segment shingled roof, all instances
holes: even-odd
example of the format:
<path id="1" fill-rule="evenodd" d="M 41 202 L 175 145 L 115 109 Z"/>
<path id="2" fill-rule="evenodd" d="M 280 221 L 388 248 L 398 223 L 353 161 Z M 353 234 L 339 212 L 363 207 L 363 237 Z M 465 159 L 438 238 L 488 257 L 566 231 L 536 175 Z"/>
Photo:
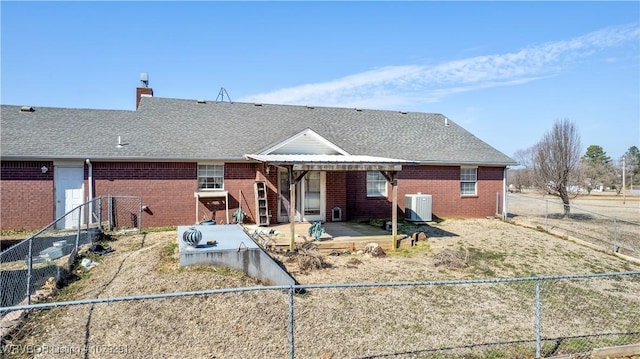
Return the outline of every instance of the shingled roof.
<path id="1" fill-rule="evenodd" d="M 489 145 L 441 114 L 339 108 L 186 100 L 143 96 L 137 111 L 34 107 L 34 111 L 21 111 L 21 106 L 1 105 L 1 155 L 3 159 L 46 159 L 139 160 L 199 161 L 206 160 L 243 161 L 246 154 L 256 154 L 289 138 L 308 128 L 352 155 L 367 155 L 438 164 L 515 165 L 515 161 Z M 118 148 L 118 135 L 122 145 Z"/>

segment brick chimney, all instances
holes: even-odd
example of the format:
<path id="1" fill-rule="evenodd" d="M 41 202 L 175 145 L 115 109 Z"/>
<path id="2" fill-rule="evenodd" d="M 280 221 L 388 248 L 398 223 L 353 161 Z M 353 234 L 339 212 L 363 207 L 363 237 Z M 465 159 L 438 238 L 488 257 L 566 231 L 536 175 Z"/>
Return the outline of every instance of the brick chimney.
<path id="1" fill-rule="evenodd" d="M 148 74 L 146 73 L 141 73 L 140 76 L 141 85 L 136 89 L 136 110 L 139 106 L 139 102 L 140 104 L 141 97 L 146 96 L 152 97 L 153 95 L 153 90 L 147 85 L 149 85 Z"/>

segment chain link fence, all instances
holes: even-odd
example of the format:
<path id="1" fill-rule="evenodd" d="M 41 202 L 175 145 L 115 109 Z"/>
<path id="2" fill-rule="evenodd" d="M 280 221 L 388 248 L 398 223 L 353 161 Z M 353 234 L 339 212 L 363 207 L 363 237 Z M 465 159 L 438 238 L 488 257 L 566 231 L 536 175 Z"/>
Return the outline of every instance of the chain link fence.
<path id="1" fill-rule="evenodd" d="M 0 253 L 0 277 L 2 281 L 0 292 L 0 303 L 3 307 L 15 305 L 19 303 L 31 303 L 32 296 L 37 295 L 38 290 L 46 285 L 52 286 L 67 274 L 70 270 L 75 260 L 80 245 L 91 243 L 97 236 L 99 232 L 99 222 L 87 219 L 101 216 L 101 209 L 98 205 L 100 199 L 94 199 L 71 210 L 33 235 Z M 0 316 L 4 315 L 0 311 Z"/>
<path id="2" fill-rule="evenodd" d="M 3 338 L 1 350 L 9 358 L 65 356 L 91 358 L 170 358 L 199 357 L 222 358 L 385 358 L 390 357 L 457 358 L 537 358 L 564 355 L 574 358 L 588 357 L 592 351 L 607 347 L 614 354 L 617 347 L 640 343 L 640 271 L 622 273 L 522 278 L 445 281 L 249 287 L 118 297 L 107 297 L 55 303 L 44 303 L 0 309 L 6 311 L 28 310 L 28 315 L 19 328 Z"/>
<path id="3" fill-rule="evenodd" d="M 518 223 L 566 237 L 573 237 L 592 244 L 605 250 L 626 255 L 636 258 L 640 258 L 640 208 L 631 205 L 627 207 L 615 206 L 589 206 L 585 203 L 579 205 L 571 204 L 569 217 L 564 218 L 564 204 L 558 199 L 541 198 L 532 196 L 513 194 L 509 194 L 508 200 L 509 216 Z"/>
<path id="4" fill-rule="evenodd" d="M 92 243 L 106 226 L 109 230 L 125 230 L 140 231 L 140 223 L 141 199 L 137 197 L 121 196 L 110 196 L 96 198 L 72 209 L 34 234 L 0 253 L 0 307 L 6 307 L 31 303 L 32 297 L 41 295 L 40 288 L 53 286 L 68 274 L 75 260 L 80 246 Z M 105 207 L 106 208 L 106 220 L 103 216 Z M 0 312 L 0 319 L 6 313 Z"/>
<path id="5" fill-rule="evenodd" d="M 106 225 L 104 227 L 107 231 L 120 233 L 127 232 L 139 232 L 142 225 L 141 221 L 143 208 L 141 197 L 133 196 L 116 196 L 111 195 L 103 197 L 101 204 L 107 211 Z"/>

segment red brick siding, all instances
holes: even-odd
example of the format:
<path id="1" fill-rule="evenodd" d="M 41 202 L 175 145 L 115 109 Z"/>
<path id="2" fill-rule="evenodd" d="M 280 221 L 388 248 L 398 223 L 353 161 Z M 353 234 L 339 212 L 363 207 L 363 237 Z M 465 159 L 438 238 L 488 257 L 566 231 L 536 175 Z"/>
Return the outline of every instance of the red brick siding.
<path id="1" fill-rule="evenodd" d="M 140 196 L 144 205 L 149 208 L 149 213 L 143 212 L 142 227 L 151 227 L 192 224 L 203 219 L 213 218 L 218 223 L 226 223 L 227 216 L 224 198 L 200 198 L 197 203 L 193 193 L 197 191 L 197 163 L 95 163 L 93 168 L 96 192 L 96 196 L 103 196 L 108 194 Z M 247 222 L 254 222 L 255 206 L 254 183 L 257 177 L 255 164 L 243 163 L 226 163 L 224 171 L 224 189 L 228 191 L 229 201 L 229 222 L 233 221 L 233 214 L 242 201 L 242 208 L 247 214 Z M 198 218 L 196 219 L 196 202 L 198 207 Z"/>
<path id="2" fill-rule="evenodd" d="M 345 185 L 347 176 L 346 177 L 346 172 L 326 172 L 326 221 L 332 221 L 332 210 L 337 207 L 341 209 L 342 213 L 342 221 L 346 220 L 347 212 L 347 189 Z"/>
<path id="3" fill-rule="evenodd" d="M 256 213 L 255 193 L 254 186 L 256 180 L 263 180 L 263 178 L 257 171 L 259 165 L 252 163 L 226 163 L 224 170 L 225 174 L 224 187 L 229 193 L 229 221 L 233 222 L 233 214 L 239 207 L 240 202 L 243 211 L 247 214 L 245 221 L 249 223 L 255 223 Z M 226 223 L 224 207 L 216 212 L 216 219 L 217 223 Z M 270 194 L 266 195 L 269 199 Z"/>
<path id="4" fill-rule="evenodd" d="M 379 218 L 391 218 L 391 198 L 392 200 L 391 186 L 388 185 L 388 197 L 367 197 L 366 186 L 366 171 L 353 171 L 347 173 L 347 220 L 361 220 Z"/>
<path id="5" fill-rule="evenodd" d="M 497 167 L 478 167 L 477 196 L 460 196 L 460 167 L 454 166 L 405 166 L 398 174 L 398 204 L 399 218 L 403 218 L 405 195 L 419 193 L 432 195 L 433 203 L 432 211 L 435 216 L 442 218 L 478 218 L 495 214 L 496 208 L 496 193 L 502 193 L 502 183 L 503 168 Z M 386 198 L 382 197 L 366 198 L 366 172 L 351 172 L 348 177 L 349 205 L 350 219 L 358 220 L 372 218 L 391 218 L 392 187 L 388 185 L 388 194 Z"/>
<path id="6" fill-rule="evenodd" d="M 150 211 L 142 213 L 141 223 L 143 227 L 153 227 L 191 224 L 203 218 L 213 218 L 219 223 L 226 223 L 225 203 L 221 199 L 202 199 L 197 202 L 199 219 L 196 219 L 196 201 L 193 195 L 197 188 L 197 162 L 167 162 L 150 163 L 138 162 L 93 162 L 94 196 L 118 195 L 139 196 Z M 451 166 L 407 166 L 398 175 L 398 212 L 401 219 L 404 214 L 404 194 L 419 193 L 433 195 L 433 215 L 444 218 L 459 217 L 481 217 L 494 214 L 496 207 L 496 192 L 501 193 L 503 168 L 478 167 L 478 195 L 470 197 L 459 196 L 460 167 Z M 2 161 L 0 182 L 1 229 L 38 229 L 54 220 L 53 163 L 44 161 Z M 331 210 L 335 207 L 342 208 L 343 221 L 376 218 L 390 218 L 392 193 L 389 184 L 387 197 L 366 198 L 366 171 L 353 172 L 326 172 L 326 220 L 331 221 Z M 229 221 L 240 204 L 247 215 L 246 222 L 255 222 L 255 200 L 254 181 L 266 181 L 268 189 L 268 203 L 272 224 L 277 220 L 277 171 L 273 166 L 267 175 L 265 165 L 249 163 L 225 163 L 225 188 L 229 194 Z M 51 169 L 43 175 L 40 169 L 44 165 Z M 87 175 L 87 169 L 85 165 L 85 180 Z"/>
<path id="7" fill-rule="evenodd" d="M 19 229 L 35 230 L 43 227 L 55 220 L 54 207 L 53 166 L 52 162 L 44 161 L 2 161 L 0 168 L 0 230 Z M 50 169 L 44 175 L 41 170 L 42 165 Z"/>
<path id="8" fill-rule="evenodd" d="M 460 196 L 460 167 L 454 166 L 406 166 L 399 174 L 398 200 L 400 207 L 404 207 L 404 195 L 409 194 L 420 193 L 432 195 L 433 203 L 433 214 L 438 217 L 443 218 L 461 217 L 478 218 L 495 214 L 496 192 L 502 192 L 502 180 L 503 168 L 493 167 L 478 167 L 477 196 Z"/>
<path id="9" fill-rule="evenodd" d="M 149 208 L 149 212 L 142 212 L 141 224 L 144 227 L 154 227 L 191 224 L 195 222 L 195 201 L 193 194 L 197 189 L 197 163 L 155 163 L 133 162 L 93 162 L 94 196 L 118 195 L 129 196 L 139 196 L 142 200 L 142 204 Z"/>

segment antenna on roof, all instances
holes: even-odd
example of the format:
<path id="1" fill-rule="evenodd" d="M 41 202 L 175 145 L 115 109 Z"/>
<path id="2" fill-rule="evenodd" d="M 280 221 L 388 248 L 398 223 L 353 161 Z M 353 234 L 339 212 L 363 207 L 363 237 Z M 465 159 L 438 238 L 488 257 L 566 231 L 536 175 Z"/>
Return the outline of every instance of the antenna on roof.
<path id="1" fill-rule="evenodd" d="M 227 101 L 228 99 L 229 103 L 233 103 L 232 102 L 229 95 L 224 87 L 221 87 L 221 88 L 216 99 L 216 102 L 224 102 L 224 98 L 226 94 L 227 97 Z"/>

